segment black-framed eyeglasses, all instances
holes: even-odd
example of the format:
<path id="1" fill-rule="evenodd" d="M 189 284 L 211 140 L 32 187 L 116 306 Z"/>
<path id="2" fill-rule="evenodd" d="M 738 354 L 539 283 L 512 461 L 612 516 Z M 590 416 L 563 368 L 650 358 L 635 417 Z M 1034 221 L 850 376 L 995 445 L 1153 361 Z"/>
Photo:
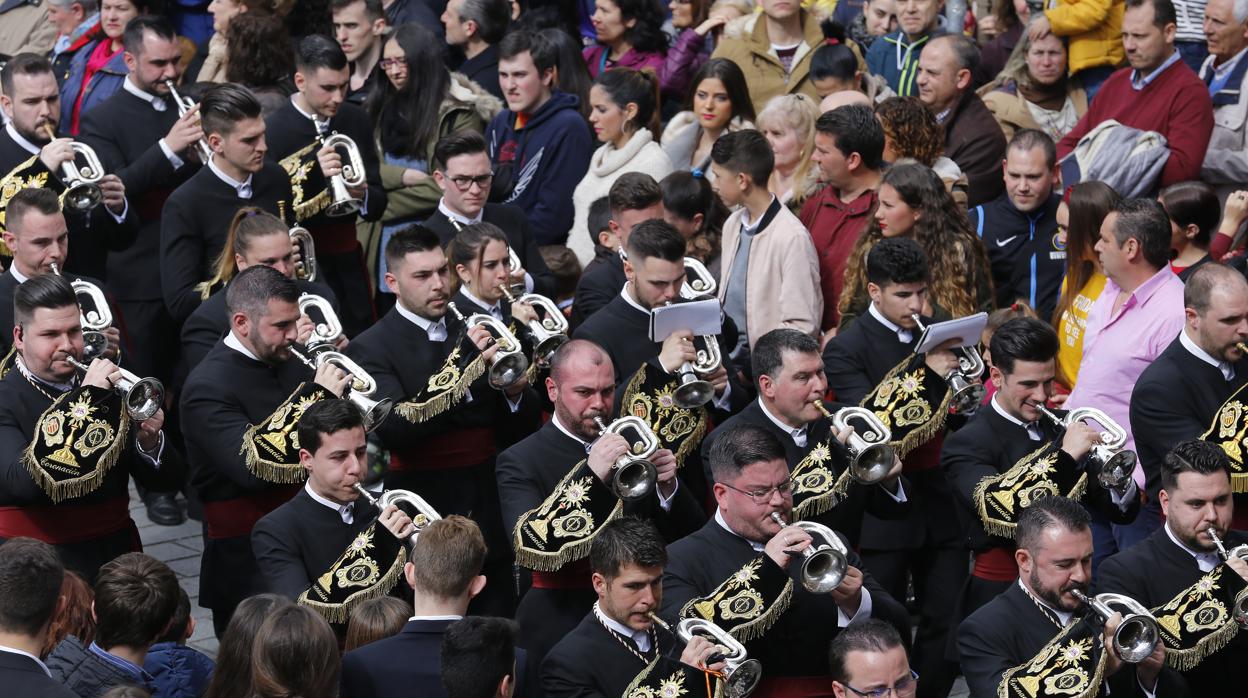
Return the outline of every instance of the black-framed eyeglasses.
<path id="1" fill-rule="evenodd" d="M 791 493 L 793 488 L 793 484 L 791 480 L 787 479 L 781 483 L 767 488 L 746 491 L 721 482 L 726 488 L 748 496 L 756 505 L 764 505 L 770 502 L 773 493 L 778 493 L 783 497 L 788 497 Z"/>
<path id="2" fill-rule="evenodd" d="M 461 192 L 468 192 L 473 184 L 483 189 L 490 185 L 494 175 L 490 173 L 474 176 L 461 175 L 459 176 L 453 176 L 449 178 Z"/>
<path id="3" fill-rule="evenodd" d="M 847 683 L 842 684 L 855 694 L 864 698 L 885 698 L 890 695 L 897 696 L 909 696 L 916 690 L 919 674 L 912 669 L 909 676 L 898 681 L 891 687 L 884 687 L 873 689 L 869 691 L 863 691 L 853 687 Z"/>

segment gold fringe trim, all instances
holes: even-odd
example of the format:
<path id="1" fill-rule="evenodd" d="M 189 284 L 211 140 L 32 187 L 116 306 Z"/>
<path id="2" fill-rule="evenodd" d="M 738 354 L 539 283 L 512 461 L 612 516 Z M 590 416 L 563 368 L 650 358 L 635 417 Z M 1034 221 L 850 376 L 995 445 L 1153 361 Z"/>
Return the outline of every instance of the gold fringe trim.
<path id="1" fill-rule="evenodd" d="M 657 409 L 690 414 L 694 415 L 695 424 L 692 430 L 685 438 L 674 452 L 678 468 L 683 467 L 686 457 L 695 449 L 699 447 L 707 431 L 709 419 L 706 406 L 690 411 L 673 405 L 669 407 L 658 406 Z M 646 381 L 647 372 L 650 368 L 648 363 L 644 363 L 633 375 L 626 386 L 620 401 L 622 414 L 634 414 L 629 408 L 629 403 L 638 393 L 648 401 L 657 402 L 655 398 L 642 392 L 642 388 Z M 666 443 L 662 435 L 662 428 L 656 428 L 655 421 L 652 417 L 656 406 L 647 406 L 644 414 L 638 414 L 666 447 Z M 661 387 L 668 388 L 677 380 L 673 378 Z"/>
<path id="2" fill-rule="evenodd" d="M 557 552 L 540 550 L 526 544 L 522 532 L 527 521 L 550 517 L 562 502 L 566 485 L 574 478 L 587 463 L 587 459 L 583 459 L 570 469 L 540 506 L 526 512 L 520 516 L 513 528 L 513 547 L 517 563 L 531 570 L 542 572 L 555 572 L 570 563 L 588 556 L 593 541 L 601 527 L 622 515 L 623 502 L 617 499 L 611 511 L 606 518 L 591 530 L 580 540 L 562 545 Z M 591 486 L 587 494 L 599 488 Z M 604 484 L 601 489 L 605 492 L 610 492 Z M 591 475 L 597 482 L 597 475 Z"/>
<path id="3" fill-rule="evenodd" d="M 1096 663 L 1095 673 L 1090 677 L 1087 690 L 1077 694 L 1073 693 L 1062 693 L 1063 698 L 1096 698 L 1101 690 L 1104 679 L 1104 670 L 1108 657 L 1108 651 L 1103 645 L 1102 637 L 1098 634 L 1090 637 L 1093 641 L 1093 646 L 1101 648 L 1100 656 Z M 1067 625 L 1058 636 L 1051 641 L 1030 660 L 1022 665 L 1006 670 L 1003 674 L 997 690 L 997 698 L 1017 698 L 1008 691 L 1009 680 L 1013 675 L 1026 668 L 1039 656 L 1045 653 L 1053 652 L 1052 660 L 1060 657 L 1060 648 L 1054 651 L 1053 647 L 1065 638 L 1068 630 L 1071 626 Z M 1035 698 L 1034 694 L 1024 698 Z M 1083 622 L 1076 618 L 1074 622 Z M 1048 696 L 1047 692 L 1039 695 Z"/>
<path id="4" fill-rule="evenodd" d="M 1017 525 L 1017 522 L 1009 522 L 991 518 L 987 510 L 987 488 L 995 484 L 1017 472 L 1022 472 L 1028 469 L 1033 461 L 1049 450 L 1055 454 L 1059 450 L 1052 444 L 1046 444 L 1026 456 L 1005 472 L 983 478 L 973 489 L 972 496 L 980 522 L 989 535 L 1013 539 Z M 1068 493 L 1060 495 L 1075 500 L 1082 499 L 1086 493 L 1088 480 L 1086 472 L 1082 472 Z"/>
<path id="5" fill-rule="evenodd" d="M 307 473 L 300 463 L 281 463 L 264 458 L 254 442 L 269 430 L 264 427 L 272 418 L 272 413 L 257 425 L 249 425 L 240 444 L 239 454 L 244 456 L 245 464 L 255 477 L 265 481 L 280 484 L 299 484 L 305 481 Z M 273 412 L 276 412 L 297 397 L 303 390 L 306 383 L 300 383 L 295 389 Z M 292 424 L 291 431 L 295 428 Z"/>
<path id="6" fill-rule="evenodd" d="M 413 423 L 420 423 L 436 417 L 460 402 L 467 393 L 472 383 L 485 373 L 485 362 L 479 351 L 476 356 L 462 371 L 459 380 L 453 385 L 442 391 L 438 395 L 423 402 L 405 401 L 394 405 L 393 412 Z"/>
<path id="7" fill-rule="evenodd" d="M 1167 644 L 1165 648 L 1166 664 L 1179 672 L 1186 672 L 1196 667 L 1205 659 L 1222 649 L 1236 637 L 1240 629 L 1239 623 L 1234 618 L 1234 608 L 1248 598 L 1248 587 L 1244 587 L 1236 596 L 1228 613 L 1228 620 L 1222 627 L 1199 640 L 1194 646 L 1187 648 L 1172 647 Z M 1227 571 L 1231 574 L 1237 574 L 1228 567 Z M 1181 593 L 1186 595 L 1191 587 Z M 1149 609 L 1156 614 L 1157 609 Z"/>
<path id="8" fill-rule="evenodd" d="M 23 452 L 22 462 L 31 478 L 55 504 L 89 494 L 99 488 L 107 474 L 116 463 L 124 450 L 129 432 L 130 419 L 123 406 L 118 407 L 119 417 L 115 439 L 96 460 L 94 468 L 87 474 L 68 480 L 57 480 L 48 476 L 41 466 L 34 452 L 35 445 L 38 441 L 39 426 L 59 404 L 80 391 L 75 390 L 63 394 L 44 411 L 36 424 L 36 434 Z"/>
<path id="9" fill-rule="evenodd" d="M 339 604 L 328 604 L 309 598 L 307 589 L 295 600 L 297 604 L 311 608 L 332 624 L 346 624 L 353 610 L 365 601 L 387 595 L 398 582 L 407 559 L 405 549 L 400 545 L 394 562 L 376 584 L 353 594 Z"/>
<path id="10" fill-rule="evenodd" d="M 945 388 L 942 398 L 930 419 L 908 431 L 902 439 L 890 442 L 898 457 L 904 459 L 911 451 L 925 443 L 932 438 L 944 428 L 949 409 L 949 404 L 952 394 L 943 378 L 940 378 L 941 385 Z M 877 389 L 873 390 L 860 401 L 859 406 L 876 411 L 867 404 L 872 401 L 879 386 L 908 370 L 910 363 L 916 359 L 919 355 L 910 355 L 893 367 L 877 385 Z M 925 364 L 920 363 L 918 369 L 924 371 L 924 379 L 930 372 Z M 926 384 L 926 379 L 921 384 Z"/>
<path id="11" fill-rule="evenodd" d="M 853 481 L 848 468 L 838 477 L 832 489 L 823 494 L 810 497 L 805 499 L 793 509 L 793 519 L 798 520 L 809 519 L 827 512 L 839 505 L 846 498 L 849 486 Z"/>
<path id="12" fill-rule="evenodd" d="M 1230 477 L 1232 489 L 1233 493 L 1243 493 L 1248 492 L 1248 473 L 1233 473 Z M 2 372 L 4 369 L 0 366 L 0 377 L 4 376 Z"/>
<path id="13" fill-rule="evenodd" d="M 321 212 L 327 208 L 331 202 L 328 189 L 324 189 L 318 194 L 307 201 L 293 206 L 293 211 L 297 222 L 308 220 Z"/>
<path id="14" fill-rule="evenodd" d="M 738 641 L 745 643 L 762 637 L 778 619 L 790 607 L 794 586 L 793 580 L 789 577 L 781 591 L 773 602 L 759 617 L 732 627 L 728 632 Z M 681 609 L 678 615 L 682 618 L 699 617 L 712 622 L 717 621 L 713 614 L 709 617 L 699 612 L 696 607 L 700 603 L 704 603 L 718 596 L 726 596 L 729 590 L 724 588 L 734 580 L 730 577 L 709 594 L 689 600 Z M 769 559 L 763 559 L 762 565 L 775 564 Z M 779 570 L 778 574 L 785 574 L 784 570 Z M 725 624 L 718 624 L 722 628 Z M 725 589 L 721 594 L 720 589 Z"/>
<path id="15" fill-rule="evenodd" d="M 10 349 L 8 353 L 0 360 L 0 379 L 3 379 L 14 366 L 16 354 L 16 347 Z"/>

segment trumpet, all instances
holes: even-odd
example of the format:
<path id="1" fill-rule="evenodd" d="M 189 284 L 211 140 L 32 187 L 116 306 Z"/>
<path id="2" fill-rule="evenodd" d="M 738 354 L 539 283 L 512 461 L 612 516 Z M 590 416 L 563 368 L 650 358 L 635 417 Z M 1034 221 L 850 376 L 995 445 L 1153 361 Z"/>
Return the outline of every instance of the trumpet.
<path id="1" fill-rule="evenodd" d="M 114 392 L 122 396 L 124 408 L 129 416 L 136 421 L 144 421 L 154 416 L 163 405 L 165 393 L 163 385 L 157 378 L 141 378 L 118 366 L 122 378 L 113 387 Z M 96 357 L 84 347 L 85 364 L 72 356 L 67 356 L 65 361 L 85 375 L 89 368 L 88 364 Z"/>
<path id="2" fill-rule="evenodd" d="M 322 139 L 322 145 L 344 149 L 345 155 L 341 173 L 330 178 L 329 183 L 331 201 L 326 210 L 327 216 L 336 217 L 352 215 L 359 211 L 363 204 L 362 200 L 356 198 L 349 193 L 348 188 L 355 188 L 366 185 L 365 170 L 360 149 L 351 138 L 342 134 L 334 133 Z"/>
<path id="3" fill-rule="evenodd" d="M 946 375 L 945 379 L 953 393 L 950 403 L 952 410 L 959 415 L 973 411 L 983 400 L 986 390 L 982 383 L 981 378 L 985 367 L 981 355 L 974 348 L 958 347 L 953 350 L 960 367 Z M 918 313 L 911 315 L 920 331 L 926 330 Z"/>
<path id="4" fill-rule="evenodd" d="M 508 252 L 508 261 L 507 263 L 509 276 L 517 274 L 524 269 L 522 262 L 514 248 L 509 245 Z M 509 287 L 512 294 L 519 296 L 526 293 L 526 284 L 522 281 L 520 282 L 510 283 Z"/>
<path id="5" fill-rule="evenodd" d="M 292 355 L 314 371 L 318 370 L 324 363 L 334 363 L 350 377 L 344 396 L 363 416 L 365 431 L 372 431 L 383 422 L 392 410 L 393 402 L 388 397 L 378 400 L 371 398 L 376 390 L 376 382 L 368 373 L 352 360 L 340 352 L 329 350 L 318 350 L 312 347 L 301 348 L 294 343 L 288 347 Z"/>
<path id="6" fill-rule="evenodd" d="M 560 346 L 568 341 L 568 322 L 556 304 L 548 298 L 539 294 L 524 294 L 516 298 L 507 284 L 500 284 L 499 288 L 510 304 L 525 303 L 542 310 L 538 313 L 540 320 L 531 320 L 527 326 L 535 346 L 533 360 L 539 367 L 548 367 L 554 353 Z"/>
<path id="7" fill-rule="evenodd" d="M 869 409 L 851 406 L 842 408 L 834 414 L 830 413 L 820 399 L 812 402 L 825 417 L 829 419 L 835 429 L 840 430 L 848 426 L 850 418 L 856 418 L 865 423 L 868 428 L 861 436 L 856 428 L 850 436 L 846 445 L 851 457 L 849 472 L 853 480 L 861 484 L 868 485 L 878 484 L 885 479 L 894 466 L 896 459 L 895 451 L 888 443 L 891 439 L 891 430 Z"/>
<path id="8" fill-rule="evenodd" d="M 306 344 L 308 350 L 314 353 L 322 351 L 321 347 L 334 345 L 343 337 L 343 327 L 338 317 L 327 299 L 321 296 L 304 292 L 298 297 L 298 307 L 301 315 L 306 315 L 313 320 L 314 326 L 312 334 Z M 320 322 L 309 312 L 315 309 L 321 318 Z"/>
<path id="9" fill-rule="evenodd" d="M 718 646 L 720 651 L 709 656 L 706 661 L 708 665 L 724 661 L 725 698 L 747 698 L 756 687 L 762 675 L 762 664 L 756 659 L 750 659 L 744 646 L 730 634 L 709 621 L 701 618 L 683 618 L 674 629 L 651 610 L 648 614 L 654 624 L 687 644 L 696 636 L 704 636 Z"/>
<path id="10" fill-rule="evenodd" d="M 1224 561 L 1228 561 L 1232 558 L 1236 558 L 1248 560 L 1248 544 L 1242 544 L 1228 550 L 1214 528 L 1211 526 L 1205 530 L 1210 536 L 1220 556 Z M 1248 597 L 1233 607 L 1232 614 L 1236 622 L 1243 628 L 1248 628 Z"/>
<path id="11" fill-rule="evenodd" d="M 414 545 L 423 529 L 433 522 L 442 518 L 435 509 L 421 497 L 413 492 L 400 489 L 388 490 L 377 496 L 365 488 L 362 483 L 357 482 L 352 486 L 360 495 L 379 510 L 383 510 L 393 504 L 405 503 L 413 507 L 416 513 L 411 519 L 415 530 L 408 538 Z"/>
<path id="12" fill-rule="evenodd" d="M 519 342 L 504 324 L 490 315 L 482 313 L 475 313 L 466 318 L 457 308 L 454 302 L 447 302 L 448 308 L 458 319 L 469 327 L 481 325 L 490 330 L 498 344 L 498 350 L 491 360 L 488 375 L 488 380 L 491 387 L 501 390 L 512 386 L 519 382 L 525 374 L 529 364 L 527 358 L 523 355 Z"/>
<path id="13" fill-rule="evenodd" d="M 684 409 L 695 409 L 709 403 L 714 397 L 714 388 L 710 382 L 700 377 L 714 373 L 722 364 L 722 355 L 715 335 L 701 336 L 702 348 L 697 347 L 698 337 L 694 337 L 695 361 L 683 363 L 678 373 L 678 386 L 673 392 L 673 403 Z"/>
<path id="14" fill-rule="evenodd" d="M 65 204 L 74 210 L 85 211 L 95 208 L 102 200 L 103 196 L 99 183 L 105 175 L 104 167 L 95 151 L 89 145 L 76 141 L 71 141 L 70 146 L 75 156 L 75 160 L 63 162 L 61 166 L 62 182 L 66 189 Z M 50 140 L 55 140 L 56 136 L 50 124 L 44 123 L 44 130 Z M 84 159 L 84 164 L 80 169 L 76 164 L 77 157 Z"/>
<path id="15" fill-rule="evenodd" d="M 638 441 L 630 445 L 630 452 L 622 456 L 612 465 L 613 477 L 610 484 L 614 493 L 621 499 L 630 501 L 646 497 L 655 489 L 657 482 L 657 469 L 649 459 L 659 448 L 659 441 L 647 424 L 639 417 L 631 415 L 614 420 L 610 425 L 605 425 L 600 417 L 594 418 L 602 434 L 618 434 L 622 436 L 625 429 L 631 428 L 638 434 Z"/>
<path id="16" fill-rule="evenodd" d="M 190 98 L 181 96 L 176 89 L 175 82 L 172 79 L 164 81 L 169 90 L 171 97 L 177 106 L 179 117 L 183 116 L 196 105 Z M 211 156 L 211 151 L 205 140 L 201 137 L 194 145 L 196 151 L 202 164 L 207 164 Z"/>
<path id="17" fill-rule="evenodd" d="M 84 350 L 87 355 L 94 356 L 102 355 L 107 346 L 107 339 L 102 332 L 112 325 L 114 319 L 106 297 L 101 289 L 94 284 L 80 279 L 71 280 L 71 285 L 77 297 L 80 308 L 80 323 L 83 330 Z M 51 268 L 54 275 L 61 276 L 58 265 L 52 262 Z"/>
<path id="18" fill-rule="evenodd" d="M 305 228 L 297 224 L 289 229 L 288 233 L 293 247 L 298 249 L 301 260 L 294 265 L 294 274 L 297 279 L 308 281 L 315 281 L 317 276 L 317 269 L 314 243 L 311 233 Z"/>
<path id="19" fill-rule="evenodd" d="M 839 538 L 827 527 L 817 523 L 808 521 L 798 521 L 793 525 L 806 531 L 817 539 L 821 538 L 823 542 L 814 541 L 802 551 L 803 560 L 800 572 L 800 578 L 804 588 L 811 593 L 828 593 L 838 587 L 848 571 L 848 551 Z M 772 512 L 771 517 L 781 528 L 789 526 L 779 512 Z"/>
<path id="20" fill-rule="evenodd" d="M 715 278 L 701 261 L 693 257 L 684 257 L 684 264 L 686 276 L 680 291 L 680 296 L 689 300 L 698 300 L 715 296 L 718 285 Z"/>
<path id="21" fill-rule="evenodd" d="M 1089 458 L 1097 470 L 1098 481 L 1106 488 L 1121 490 L 1126 487 L 1131 479 L 1137 460 L 1136 454 L 1132 451 L 1124 449 L 1128 436 L 1124 429 L 1101 410 L 1088 407 L 1082 407 L 1071 410 L 1064 419 L 1058 416 L 1040 403 L 1032 403 L 1041 414 L 1059 427 L 1068 428 L 1070 424 L 1089 418 L 1105 428 L 1100 434 L 1101 443 L 1093 445 Z"/>
<path id="22" fill-rule="evenodd" d="M 1120 624 L 1114 632 L 1112 640 L 1114 649 L 1124 662 L 1136 664 L 1151 656 L 1160 638 L 1157 622 L 1150 612 L 1137 601 L 1127 596 L 1113 593 L 1103 593 L 1091 598 L 1077 589 L 1072 589 L 1071 593 L 1095 612 L 1105 622 L 1115 613 L 1114 606 L 1118 606 L 1126 611 Z"/>

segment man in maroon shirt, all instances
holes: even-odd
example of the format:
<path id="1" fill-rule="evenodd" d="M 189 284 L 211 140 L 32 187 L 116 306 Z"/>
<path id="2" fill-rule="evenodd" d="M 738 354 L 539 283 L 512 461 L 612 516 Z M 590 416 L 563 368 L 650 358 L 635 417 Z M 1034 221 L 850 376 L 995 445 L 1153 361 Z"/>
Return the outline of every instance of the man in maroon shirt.
<path id="1" fill-rule="evenodd" d="M 839 322 L 837 307 L 848 259 L 855 242 L 868 223 L 877 203 L 877 190 L 881 179 L 882 157 L 885 139 L 882 128 L 870 108 L 864 105 L 846 105 L 823 114 L 816 123 L 815 148 L 811 159 L 819 166 L 819 179 L 827 185 L 801 208 L 800 220 L 809 230 L 818 253 L 824 306 L 821 326 L 825 343 Z"/>

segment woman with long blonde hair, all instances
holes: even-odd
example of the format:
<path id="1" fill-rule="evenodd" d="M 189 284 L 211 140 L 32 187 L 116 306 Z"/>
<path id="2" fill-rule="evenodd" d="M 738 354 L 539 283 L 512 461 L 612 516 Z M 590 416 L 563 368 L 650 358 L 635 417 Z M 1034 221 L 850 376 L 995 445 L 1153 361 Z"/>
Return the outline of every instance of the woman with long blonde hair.
<path id="1" fill-rule="evenodd" d="M 775 157 L 775 166 L 767 186 L 773 194 L 793 211 L 797 211 L 807 198 L 818 190 L 818 173 L 812 162 L 816 122 L 820 114 L 817 101 L 803 93 L 774 96 L 758 115 L 757 125 L 771 146 Z"/>

